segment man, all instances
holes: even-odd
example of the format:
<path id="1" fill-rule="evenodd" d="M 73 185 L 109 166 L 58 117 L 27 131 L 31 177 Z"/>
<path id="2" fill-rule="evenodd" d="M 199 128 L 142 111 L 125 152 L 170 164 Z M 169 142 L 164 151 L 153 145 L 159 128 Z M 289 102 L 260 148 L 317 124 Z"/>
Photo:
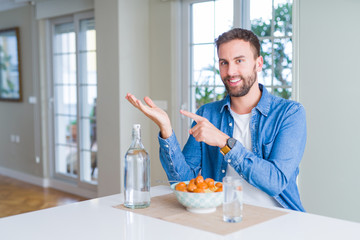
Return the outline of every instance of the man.
<path id="1" fill-rule="evenodd" d="M 190 136 L 182 152 L 172 128 L 168 115 L 154 104 L 148 96 L 144 98 L 147 106 L 128 93 L 126 97 L 129 101 L 159 126 L 160 159 L 170 181 L 183 181 L 196 177 L 200 171 L 204 178 L 212 178 L 220 182 L 226 174 L 242 178 L 244 189 L 244 201 L 265 206 L 276 206 L 301 211 L 305 211 L 301 203 L 296 181 L 299 170 L 299 165 L 304 151 L 306 139 L 306 127 L 305 110 L 301 104 L 270 95 L 262 85 L 258 83 L 257 72 L 261 72 L 263 64 L 263 59 L 260 54 L 260 46 L 258 38 L 250 31 L 237 28 L 224 33 L 216 40 L 219 59 L 219 65 L 220 75 L 228 94 L 225 99 L 201 106 L 196 114 L 182 110 L 182 114 L 194 120 L 192 127 L 189 131 Z"/>

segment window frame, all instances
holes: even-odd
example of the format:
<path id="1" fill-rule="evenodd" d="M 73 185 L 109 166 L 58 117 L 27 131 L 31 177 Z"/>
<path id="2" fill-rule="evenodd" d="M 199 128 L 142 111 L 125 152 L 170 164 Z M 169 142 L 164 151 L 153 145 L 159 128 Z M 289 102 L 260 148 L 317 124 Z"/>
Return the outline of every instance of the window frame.
<path id="1" fill-rule="evenodd" d="M 181 6 L 181 12 L 180 16 L 182 21 L 181 30 L 181 66 L 181 77 L 179 77 L 181 89 L 178 93 L 180 96 L 180 109 L 191 111 L 191 73 L 192 58 L 191 51 L 191 4 L 212 1 L 215 0 L 183 0 Z M 298 60 L 299 56 L 298 45 L 298 0 L 293 0 L 292 9 L 292 84 L 291 88 L 292 90 L 291 99 L 299 102 L 299 85 Z M 242 28 L 251 29 L 250 12 L 250 0 L 234 0 L 233 6 L 234 8 L 234 19 L 233 26 Z M 179 125 L 181 126 L 176 128 L 180 130 L 179 142 L 182 147 L 185 144 L 189 135 L 188 130 L 192 121 L 182 116 Z M 240 12 L 244 14 L 237 14 Z"/>

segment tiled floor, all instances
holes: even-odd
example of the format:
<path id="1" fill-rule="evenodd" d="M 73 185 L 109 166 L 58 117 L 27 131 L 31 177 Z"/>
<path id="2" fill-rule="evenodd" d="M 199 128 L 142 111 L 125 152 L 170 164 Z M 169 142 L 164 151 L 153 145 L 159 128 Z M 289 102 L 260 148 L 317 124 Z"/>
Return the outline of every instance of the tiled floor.
<path id="1" fill-rule="evenodd" d="M 86 198 L 81 197 L 49 188 L 44 188 L 34 185 L 23 182 L 4 176 L 0 175 L 0 218 L 3 217 L 29 212 L 38 210 L 57 206 L 80 201 L 86 200 Z"/>

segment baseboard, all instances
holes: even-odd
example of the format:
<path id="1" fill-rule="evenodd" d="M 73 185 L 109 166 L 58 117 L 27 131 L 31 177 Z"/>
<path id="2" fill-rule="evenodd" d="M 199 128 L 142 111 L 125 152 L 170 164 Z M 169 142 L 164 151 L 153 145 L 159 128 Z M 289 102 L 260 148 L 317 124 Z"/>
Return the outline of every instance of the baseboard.
<path id="1" fill-rule="evenodd" d="M 91 199 L 93 198 L 97 198 L 97 192 L 95 191 L 90 190 L 77 187 L 76 185 L 70 184 L 59 180 L 53 179 L 49 179 L 49 187 L 59 190 L 63 191 L 76 195 Z"/>
<path id="2" fill-rule="evenodd" d="M 0 165 L 0 174 L 6 176 L 22 181 L 28 183 L 39 186 L 44 187 L 49 187 L 49 183 L 48 179 L 46 179 L 35 176 L 25 173 L 2 167 Z"/>
<path id="3" fill-rule="evenodd" d="M 54 179 L 43 178 L 35 176 L 25 173 L 5 168 L 0 166 L 0 175 L 2 175 L 10 177 L 24 182 L 43 187 L 47 188 L 48 187 L 80 196 L 91 199 L 91 198 L 95 198 L 97 197 L 97 193 L 98 192 L 85 189 L 82 189 L 72 184 L 64 182 Z"/>

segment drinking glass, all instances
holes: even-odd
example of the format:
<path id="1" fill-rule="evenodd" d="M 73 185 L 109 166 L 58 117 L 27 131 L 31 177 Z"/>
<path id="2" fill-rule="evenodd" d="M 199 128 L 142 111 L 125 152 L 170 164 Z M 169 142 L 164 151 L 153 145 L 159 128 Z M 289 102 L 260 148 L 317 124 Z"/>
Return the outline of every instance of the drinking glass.
<path id="1" fill-rule="evenodd" d="M 226 222 L 239 222 L 242 220 L 243 202 L 243 190 L 241 181 L 239 178 L 229 177 L 224 177 L 223 180 L 224 202 L 223 200 L 223 220 Z"/>

